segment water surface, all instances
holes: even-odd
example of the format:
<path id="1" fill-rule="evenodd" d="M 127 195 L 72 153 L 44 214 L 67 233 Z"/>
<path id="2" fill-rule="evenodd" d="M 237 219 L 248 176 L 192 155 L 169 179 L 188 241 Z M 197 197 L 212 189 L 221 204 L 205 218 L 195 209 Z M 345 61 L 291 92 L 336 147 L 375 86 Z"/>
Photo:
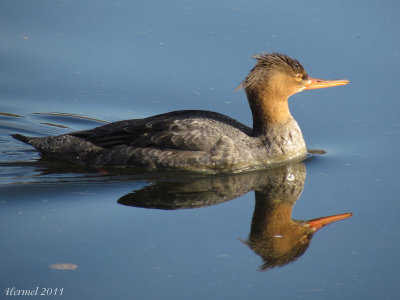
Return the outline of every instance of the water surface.
<path id="1" fill-rule="evenodd" d="M 396 1 L 300 1 L 148 1 L 144 2 L 120 1 L 6 1 L 0 4 L 0 237 L 1 244 L 0 267 L 1 296 L 5 295 L 5 289 L 64 288 L 64 298 L 72 299 L 395 299 L 397 295 L 397 278 L 399 266 L 400 226 L 396 213 L 399 209 L 399 123 L 400 99 L 398 72 L 400 66 L 399 5 Z M 347 78 L 352 83 L 345 87 L 303 92 L 290 98 L 291 112 L 300 125 L 309 148 L 326 150 L 326 154 L 313 156 L 282 177 L 267 171 L 214 178 L 195 178 L 173 174 L 132 174 L 79 169 L 70 165 L 42 162 L 36 150 L 9 137 L 13 133 L 43 136 L 90 128 L 120 119 L 137 118 L 178 109 L 207 109 L 231 116 L 246 124 L 251 124 L 251 115 L 243 92 L 233 92 L 255 62 L 249 56 L 260 51 L 278 51 L 299 59 L 311 76 L 330 79 Z M 293 220 L 305 220 L 352 211 L 353 217 L 325 227 L 315 234 L 304 253 L 284 266 L 259 270 L 266 262 L 246 242 L 251 238 L 257 200 L 270 178 L 297 178 L 299 195 L 283 203 L 293 205 Z"/>

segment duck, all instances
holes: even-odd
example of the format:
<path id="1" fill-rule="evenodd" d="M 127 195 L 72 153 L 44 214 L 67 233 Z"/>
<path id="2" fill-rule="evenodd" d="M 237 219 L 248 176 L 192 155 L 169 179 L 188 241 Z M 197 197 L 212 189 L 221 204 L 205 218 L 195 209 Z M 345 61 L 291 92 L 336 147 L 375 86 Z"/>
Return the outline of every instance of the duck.
<path id="1" fill-rule="evenodd" d="M 303 160 L 307 155 L 307 148 L 300 127 L 289 111 L 288 97 L 305 90 L 347 85 L 349 80 L 323 80 L 309 76 L 299 61 L 284 54 L 263 52 L 253 56 L 257 62 L 238 88 L 245 91 L 252 114 L 253 126 L 250 127 L 220 113 L 203 110 L 186 110 L 174 111 L 145 118 L 119 121 L 97 127 L 93 129 L 73 132 L 56 136 L 40 137 L 33 137 L 17 134 L 11 135 L 16 139 L 31 145 L 41 153 L 42 159 L 58 160 L 75 163 L 81 166 L 100 168 L 105 167 L 130 168 L 137 170 L 180 170 L 211 173 L 234 172 L 268 168 L 273 165 L 295 160 Z"/>

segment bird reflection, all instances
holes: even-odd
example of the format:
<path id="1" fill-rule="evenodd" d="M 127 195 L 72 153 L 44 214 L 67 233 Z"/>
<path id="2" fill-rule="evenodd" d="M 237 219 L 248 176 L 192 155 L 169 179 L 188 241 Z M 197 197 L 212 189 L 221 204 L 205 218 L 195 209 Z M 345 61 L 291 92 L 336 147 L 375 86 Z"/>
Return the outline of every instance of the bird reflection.
<path id="1" fill-rule="evenodd" d="M 315 232 L 330 223 L 351 217 L 351 213 L 342 214 L 305 221 L 292 220 L 292 210 L 293 206 L 302 193 L 306 174 L 304 165 L 300 163 L 289 167 L 284 167 L 274 170 L 274 174 L 268 177 L 268 183 L 263 187 L 255 191 L 255 209 L 253 215 L 250 234 L 248 240 L 244 242 L 256 253 L 261 256 L 265 263 L 259 269 L 264 270 L 279 266 L 282 266 L 294 261 L 304 253 L 308 247 Z"/>
<path id="2" fill-rule="evenodd" d="M 244 243 L 265 261 L 259 270 L 265 270 L 284 265 L 294 261 L 302 255 L 307 249 L 315 232 L 330 223 L 351 217 L 352 213 L 348 213 L 304 221 L 292 220 L 292 207 L 302 194 L 306 176 L 305 164 L 300 162 L 281 166 L 267 170 L 233 175 L 208 177 L 192 179 L 173 179 L 166 181 L 160 181 L 120 198 L 117 203 L 132 206 L 159 209 L 180 209 L 201 207 L 213 205 L 236 198 L 250 191 L 255 190 L 255 205 L 249 237 Z"/>

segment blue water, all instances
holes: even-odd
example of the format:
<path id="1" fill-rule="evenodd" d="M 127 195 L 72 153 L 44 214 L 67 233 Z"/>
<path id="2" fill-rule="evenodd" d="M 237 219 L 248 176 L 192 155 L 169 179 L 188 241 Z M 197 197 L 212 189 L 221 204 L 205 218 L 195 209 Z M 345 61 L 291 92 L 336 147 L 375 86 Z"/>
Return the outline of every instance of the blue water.
<path id="1" fill-rule="evenodd" d="M 22 1 L 2 0 L 0 6 L 0 294 L 7 299 L 6 289 L 63 288 L 64 299 L 396 299 L 400 241 L 400 223 L 398 219 L 400 188 L 399 160 L 400 64 L 400 4 L 395 1 L 138 1 Z M 243 92 L 234 90 L 254 64 L 251 55 L 261 51 L 275 51 L 285 53 L 299 60 L 311 76 L 329 79 L 348 78 L 349 86 L 303 92 L 290 98 L 291 113 L 301 126 L 308 148 L 326 150 L 327 154 L 314 156 L 305 161 L 306 178 L 304 189 L 293 210 L 293 219 L 305 220 L 352 211 L 354 216 L 317 231 L 304 254 L 290 264 L 260 272 L 263 259 L 242 242 L 249 237 L 255 205 L 255 195 L 251 188 L 231 199 L 221 199 L 220 203 L 191 209 L 162 210 L 127 206 L 117 202 L 122 198 L 171 179 L 171 175 L 125 174 L 98 173 L 39 161 L 37 151 L 8 136 L 13 133 L 43 136 L 90 128 L 112 121 L 143 117 L 172 110 L 189 109 L 207 109 L 225 114 L 251 126 L 251 115 Z M 59 270 L 49 267 L 55 264 L 71 264 L 77 266 L 75 270 Z M 213 181 L 217 192 L 222 185 Z M 189 180 L 188 176 L 179 177 L 175 180 Z M 198 198 L 201 192 L 196 191 L 191 195 Z M 225 188 L 234 189 L 232 184 L 224 184 Z"/>

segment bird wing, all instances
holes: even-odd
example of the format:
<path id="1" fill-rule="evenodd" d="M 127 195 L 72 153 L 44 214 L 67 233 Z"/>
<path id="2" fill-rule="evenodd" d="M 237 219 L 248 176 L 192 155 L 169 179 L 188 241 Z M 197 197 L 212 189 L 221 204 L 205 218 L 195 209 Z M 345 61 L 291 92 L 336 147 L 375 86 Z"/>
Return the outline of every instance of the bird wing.
<path id="1" fill-rule="evenodd" d="M 249 134 L 250 128 L 226 116 L 217 113 L 205 111 L 177 111 L 142 119 L 135 119 L 116 122 L 102 126 L 89 130 L 76 132 L 71 134 L 89 141 L 99 147 L 108 148 L 115 146 L 124 145 L 141 148 L 150 148 L 187 150 L 196 151 L 209 151 L 222 136 L 238 134 L 238 132 Z"/>

